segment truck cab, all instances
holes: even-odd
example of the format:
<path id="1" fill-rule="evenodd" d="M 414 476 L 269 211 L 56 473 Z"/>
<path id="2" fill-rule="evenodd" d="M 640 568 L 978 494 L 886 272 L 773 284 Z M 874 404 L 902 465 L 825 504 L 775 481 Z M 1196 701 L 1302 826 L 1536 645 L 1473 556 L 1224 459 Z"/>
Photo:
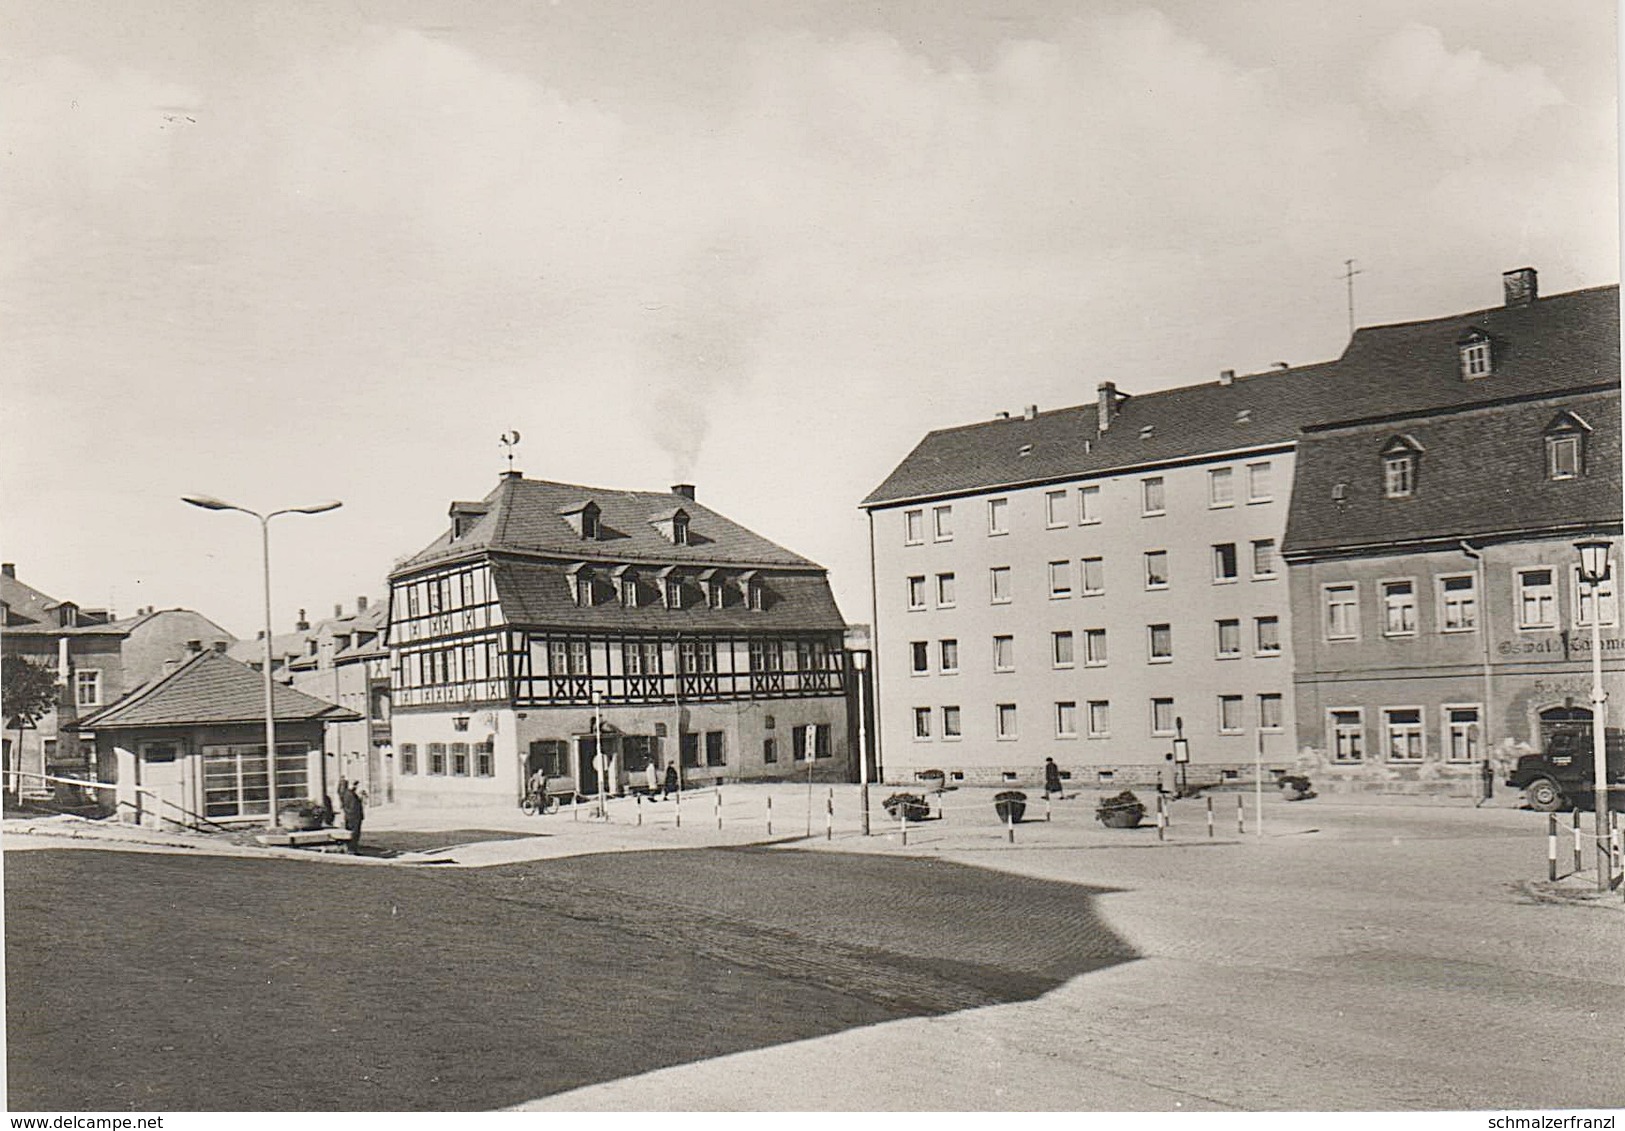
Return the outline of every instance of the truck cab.
<path id="1" fill-rule="evenodd" d="M 1541 812 L 1556 812 L 1572 807 L 1587 809 L 1594 808 L 1594 762 L 1591 731 L 1588 724 L 1561 728 L 1549 733 L 1544 751 L 1520 757 L 1506 781 L 1507 786 L 1522 789 L 1531 808 Z M 1611 808 L 1625 812 L 1625 731 L 1610 727 L 1605 729 L 1606 766 Z"/>

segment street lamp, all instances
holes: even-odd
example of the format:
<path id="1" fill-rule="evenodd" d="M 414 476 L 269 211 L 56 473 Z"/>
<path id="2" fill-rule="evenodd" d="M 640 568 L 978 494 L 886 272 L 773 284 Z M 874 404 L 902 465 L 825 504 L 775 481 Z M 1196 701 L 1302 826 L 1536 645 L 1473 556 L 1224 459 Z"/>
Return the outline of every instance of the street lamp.
<path id="1" fill-rule="evenodd" d="M 272 638 L 269 524 L 271 519 L 284 514 L 317 514 L 339 508 L 343 503 L 334 500 L 302 507 L 283 508 L 263 515 L 256 511 L 207 495 L 182 496 L 182 501 L 203 509 L 215 511 L 236 511 L 250 515 L 259 520 L 262 528 L 262 564 L 264 599 L 264 620 L 263 684 L 264 690 L 267 782 L 268 790 L 268 823 L 274 827 L 277 819 L 276 754 L 272 667 Z"/>
<path id="2" fill-rule="evenodd" d="M 1609 798 L 1608 794 L 1605 721 L 1607 693 L 1603 683 L 1600 641 L 1601 603 L 1601 584 L 1609 579 L 1611 542 L 1604 539 L 1587 539 L 1574 544 L 1580 556 L 1579 580 L 1589 588 L 1591 597 L 1591 654 L 1593 682 L 1591 693 L 1592 723 L 1592 749 L 1594 764 L 1594 803 L 1597 856 L 1597 883 L 1599 892 L 1607 890 L 1611 867 L 1608 839 Z"/>
<path id="3" fill-rule="evenodd" d="M 857 696 L 858 700 L 858 749 L 860 769 L 860 795 L 862 835 L 871 835 L 866 721 L 867 715 L 866 682 L 865 676 L 871 652 L 861 649 L 850 652 L 852 663 L 858 678 Z"/>

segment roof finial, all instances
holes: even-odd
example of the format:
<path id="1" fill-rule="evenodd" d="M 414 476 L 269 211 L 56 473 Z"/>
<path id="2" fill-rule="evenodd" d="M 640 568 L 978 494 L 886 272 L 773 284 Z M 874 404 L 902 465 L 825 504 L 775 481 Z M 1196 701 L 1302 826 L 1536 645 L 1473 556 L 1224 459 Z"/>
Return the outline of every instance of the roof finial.
<path id="1" fill-rule="evenodd" d="M 499 443 L 506 449 L 507 471 L 510 477 L 513 473 L 514 450 L 521 440 L 521 433 L 517 430 L 510 430 L 502 434 L 499 438 Z"/>

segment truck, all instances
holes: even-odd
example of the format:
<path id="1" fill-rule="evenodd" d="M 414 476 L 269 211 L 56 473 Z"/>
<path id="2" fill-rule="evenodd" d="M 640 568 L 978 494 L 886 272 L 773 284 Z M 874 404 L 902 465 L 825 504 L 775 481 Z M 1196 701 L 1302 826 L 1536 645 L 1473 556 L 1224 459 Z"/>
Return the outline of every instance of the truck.
<path id="1" fill-rule="evenodd" d="M 1521 756 L 1506 780 L 1508 786 L 1523 790 L 1530 808 L 1540 812 L 1556 812 L 1572 807 L 1590 811 L 1595 806 L 1594 761 L 1591 728 L 1578 726 L 1558 729 L 1549 734 L 1544 751 Z M 1625 811 L 1625 731 L 1608 726 L 1605 730 L 1606 767 L 1611 809 Z"/>

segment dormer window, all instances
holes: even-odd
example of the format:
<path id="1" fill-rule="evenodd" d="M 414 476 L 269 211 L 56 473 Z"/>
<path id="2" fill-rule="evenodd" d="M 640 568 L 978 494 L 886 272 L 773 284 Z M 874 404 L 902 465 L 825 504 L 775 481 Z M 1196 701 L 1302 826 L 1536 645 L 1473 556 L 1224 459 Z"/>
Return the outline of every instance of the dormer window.
<path id="1" fill-rule="evenodd" d="M 725 589 L 723 580 L 718 571 L 714 569 L 709 569 L 701 572 L 699 577 L 706 593 L 708 606 L 712 609 L 721 610 L 725 605 Z"/>
<path id="2" fill-rule="evenodd" d="M 622 565 L 615 568 L 611 573 L 612 581 L 615 586 L 622 608 L 638 608 L 638 594 L 636 577 L 628 565 Z"/>
<path id="3" fill-rule="evenodd" d="M 672 510 L 654 515 L 649 520 L 668 541 L 675 545 L 689 545 L 689 525 L 690 517 L 684 508 L 679 507 Z"/>
<path id="4" fill-rule="evenodd" d="M 1415 439 L 1407 435 L 1393 437 L 1382 451 L 1384 494 L 1385 498 L 1408 498 L 1414 494 L 1417 486 L 1419 457 L 1423 449 Z"/>
<path id="5" fill-rule="evenodd" d="M 1462 380 L 1473 380 L 1489 376 L 1492 372 L 1492 343 L 1489 335 L 1480 330 L 1475 329 L 1470 331 L 1458 340 L 1460 371 Z"/>
<path id="6" fill-rule="evenodd" d="M 454 501 L 449 507 L 449 515 L 451 522 L 451 539 L 456 542 L 466 536 L 471 530 L 488 512 L 488 506 L 483 502 Z"/>
<path id="7" fill-rule="evenodd" d="M 680 577 L 674 572 L 674 567 L 667 567 L 657 572 L 656 578 L 659 585 L 665 607 L 669 610 L 676 610 L 683 608 L 682 586 Z"/>
<path id="8" fill-rule="evenodd" d="M 600 538 L 600 509 L 596 503 L 589 500 L 560 510 L 560 514 L 582 540 L 595 541 Z"/>
<path id="9" fill-rule="evenodd" d="M 1584 474 L 1586 438 L 1591 429 L 1588 423 L 1573 412 L 1565 411 L 1556 416 L 1545 428 L 1547 479 L 1556 481 L 1581 478 Z"/>
<path id="10" fill-rule="evenodd" d="M 763 592 L 761 583 L 755 570 L 748 570 L 741 573 L 736 582 L 739 588 L 742 599 L 746 607 L 754 611 L 761 611 L 763 604 Z"/>
<path id="11" fill-rule="evenodd" d="M 577 607 L 590 607 L 594 605 L 594 595 L 592 570 L 584 563 L 575 563 L 567 571 L 573 599 Z"/>

